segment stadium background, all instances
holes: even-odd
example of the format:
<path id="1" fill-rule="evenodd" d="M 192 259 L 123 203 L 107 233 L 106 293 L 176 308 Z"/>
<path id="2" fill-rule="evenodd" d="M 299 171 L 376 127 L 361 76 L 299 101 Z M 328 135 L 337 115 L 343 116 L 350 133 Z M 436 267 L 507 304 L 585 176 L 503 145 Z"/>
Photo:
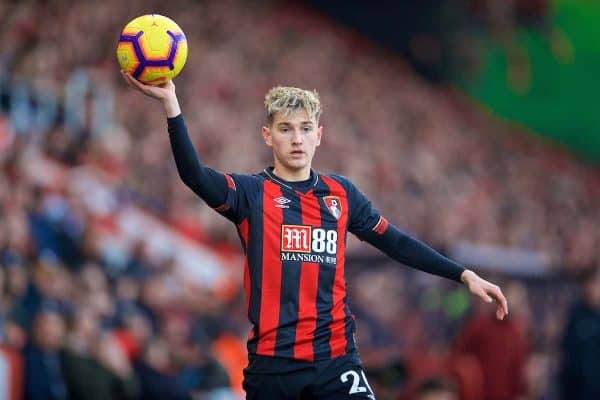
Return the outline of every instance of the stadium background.
<path id="1" fill-rule="evenodd" d="M 348 175 L 396 225 L 503 285 L 512 309 L 507 322 L 493 322 L 490 308 L 473 301 L 461 286 L 394 264 L 355 239 L 348 244 L 351 305 L 357 317 L 359 344 L 371 384 L 380 399 L 412 399 L 425 377 L 453 383 L 460 399 L 596 399 L 600 374 L 600 278 L 594 274 L 600 261 L 600 138 L 598 114 L 594 109 L 598 80 L 597 2 L 579 0 L 535 1 L 386 1 L 369 6 L 337 1 L 282 2 L 106 1 L 3 1 L 0 10 L 0 399 L 90 398 L 239 398 L 242 368 L 245 364 L 244 340 L 248 331 L 241 288 L 241 256 L 234 228 L 195 198 L 176 177 L 161 107 L 123 85 L 114 55 L 117 33 L 131 18 L 151 11 L 170 16 L 185 30 L 191 53 L 176 86 L 195 144 L 206 164 L 225 171 L 258 172 L 271 158 L 258 136 L 263 119 L 262 98 L 271 85 L 285 84 L 318 89 L 324 104 L 325 138 L 315 160 L 316 169 Z"/>

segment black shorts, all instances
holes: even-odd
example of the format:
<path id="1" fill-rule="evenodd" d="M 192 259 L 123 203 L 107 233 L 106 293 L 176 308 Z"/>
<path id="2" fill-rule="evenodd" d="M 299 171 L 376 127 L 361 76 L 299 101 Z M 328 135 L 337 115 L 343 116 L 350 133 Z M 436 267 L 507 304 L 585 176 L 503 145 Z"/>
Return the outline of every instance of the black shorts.
<path id="1" fill-rule="evenodd" d="M 347 355 L 330 360 L 316 362 L 296 371 L 273 373 L 255 372 L 248 368 L 244 369 L 244 376 L 243 387 L 246 393 L 246 400 L 358 400 L 362 399 L 375 400 L 374 396 L 360 362 L 357 358 L 351 355 Z"/>

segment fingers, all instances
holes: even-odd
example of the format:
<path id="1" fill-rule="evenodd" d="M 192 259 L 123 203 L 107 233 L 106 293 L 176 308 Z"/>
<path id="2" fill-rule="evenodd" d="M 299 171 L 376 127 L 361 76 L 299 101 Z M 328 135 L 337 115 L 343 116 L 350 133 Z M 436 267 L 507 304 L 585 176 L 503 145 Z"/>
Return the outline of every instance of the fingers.
<path id="1" fill-rule="evenodd" d="M 473 288 L 470 288 L 472 293 L 479 297 L 486 303 L 490 303 L 494 300 L 489 296 L 485 287 L 481 285 L 478 285 Z"/>
<path id="2" fill-rule="evenodd" d="M 479 297 L 488 304 L 494 301 L 497 303 L 496 316 L 499 320 L 501 320 L 508 315 L 508 305 L 507 300 L 498 286 L 480 278 L 468 286 L 471 292 Z"/>
<path id="3" fill-rule="evenodd" d="M 501 300 L 500 304 L 501 304 L 503 312 L 503 317 L 508 315 L 509 313 L 507 300 L 501 291 L 499 289 L 499 293 Z"/>
<path id="4" fill-rule="evenodd" d="M 508 313 L 508 305 L 507 301 L 500 288 L 496 285 L 492 285 L 489 289 L 489 293 L 495 300 L 498 304 L 496 314 L 497 319 L 503 319 Z"/>
<path id="5" fill-rule="evenodd" d="M 128 78 L 128 74 L 124 71 L 122 70 L 120 71 L 122 78 L 123 76 L 123 80 L 128 84 L 126 85 L 132 86 L 132 85 L 129 80 Z"/>
<path id="6" fill-rule="evenodd" d="M 156 87 L 149 85 L 143 83 L 134 78 L 131 74 L 122 70 L 121 73 L 127 84 L 137 90 L 146 95 L 157 99 L 161 99 L 165 96 L 163 94 L 164 88 Z"/>
<path id="7" fill-rule="evenodd" d="M 127 83 L 131 86 L 138 89 L 139 90 L 146 94 L 150 94 L 149 93 L 147 89 L 144 84 L 140 82 L 136 79 L 129 73 L 124 71 L 121 71 L 122 74 Z"/>
<path id="8" fill-rule="evenodd" d="M 493 302 L 493 299 L 484 291 L 482 295 L 480 297 L 487 303 L 489 303 Z"/>
<path id="9" fill-rule="evenodd" d="M 121 74 L 126 83 L 131 87 L 141 90 L 136 84 L 137 81 L 130 75 L 131 74 L 122 70 L 121 69 Z"/>
<path id="10" fill-rule="evenodd" d="M 496 318 L 499 320 L 503 320 L 505 316 L 504 310 L 502 306 L 503 305 L 498 304 L 497 306 L 496 313 Z"/>

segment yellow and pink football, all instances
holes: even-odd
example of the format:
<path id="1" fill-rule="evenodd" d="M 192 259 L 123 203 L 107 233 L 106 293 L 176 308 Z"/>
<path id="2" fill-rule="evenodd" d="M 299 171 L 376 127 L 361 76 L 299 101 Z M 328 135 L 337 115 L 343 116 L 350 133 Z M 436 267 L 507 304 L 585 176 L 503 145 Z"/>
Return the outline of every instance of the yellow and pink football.
<path id="1" fill-rule="evenodd" d="M 122 70 L 129 72 L 134 77 L 140 81 L 148 84 L 157 85 L 172 79 L 180 73 L 186 61 L 188 49 L 185 34 L 175 22 L 167 17 L 156 14 L 149 14 L 135 18 L 127 24 L 120 35 L 117 47 L 117 58 Z"/>

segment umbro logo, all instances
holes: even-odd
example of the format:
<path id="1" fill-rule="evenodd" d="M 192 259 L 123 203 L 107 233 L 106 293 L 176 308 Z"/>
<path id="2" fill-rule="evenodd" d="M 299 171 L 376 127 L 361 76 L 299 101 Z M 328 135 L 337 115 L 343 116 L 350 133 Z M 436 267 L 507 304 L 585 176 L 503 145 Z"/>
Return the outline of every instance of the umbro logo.
<path id="1" fill-rule="evenodd" d="M 273 199 L 276 204 L 275 207 L 280 208 L 289 208 L 288 202 L 289 203 L 292 201 L 282 196 L 274 199 Z"/>

